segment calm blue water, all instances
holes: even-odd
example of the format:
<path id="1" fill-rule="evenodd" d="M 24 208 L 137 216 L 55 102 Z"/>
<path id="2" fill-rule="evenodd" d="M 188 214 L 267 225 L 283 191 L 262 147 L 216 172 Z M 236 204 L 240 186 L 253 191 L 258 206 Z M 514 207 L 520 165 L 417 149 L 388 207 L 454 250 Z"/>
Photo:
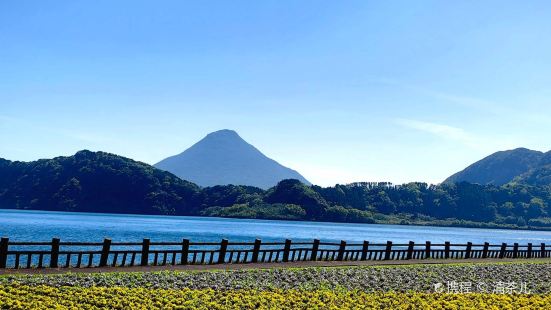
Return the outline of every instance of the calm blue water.
<path id="1" fill-rule="evenodd" d="M 380 243 L 390 240 L 396 243 L 404 243 L 408 241 L 423 242 L 429 240 L 435 243 L 450 241 L 454 243 L 464 243 L 470 241 L 476 243 L 488 242 L 495 244 L 517 242 L 523 244 L 530 242 L 537 243 L 545 242 L 551 244 L 551 232 L 514 230 L 481 229 L 390 225 L 330 223 L 212 218 L 200 217 L 190 217 L 80 213 L 38 211 L 0 210 L 0 235 L 9 237 L 13 241 L 49 241 L 53 237 L 59 237 L 63 241 L 82 241 L 99 242 L 105 237 L 111 238 L 114 242 L 133 241 L 140 241 L 144 238 L 149 238 L 153 241 L 180 241 L 186 237 L 194 242 L 217 241 L 225 237 L 233 242 L 244 241 L 254 241 L 255 237 L 267 241 L 282 241 L 287 238 L 297 241 L 310 241 L 315 238 L 329 242 L 344 240 L 349 241 L 359 241 L 368 240 L 373 243 Z"/>

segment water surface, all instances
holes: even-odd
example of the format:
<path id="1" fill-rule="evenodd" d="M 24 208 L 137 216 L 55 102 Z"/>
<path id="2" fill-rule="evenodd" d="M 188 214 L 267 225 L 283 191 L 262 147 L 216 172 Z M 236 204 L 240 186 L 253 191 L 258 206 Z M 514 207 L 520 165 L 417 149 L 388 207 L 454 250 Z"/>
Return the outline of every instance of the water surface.
<path id="1" fill-rule="evenodd" d="M 465 243 L 469 241 L 479 244 L 483 242 L 494 244 L 517 242 L 523 244 L 530 242 L 538 244 L 542 242 L 551 244 L 551 232 L 543 231 L 511 230 L 445 227 L 341 223 L 239 219 L 232 219 L 205 217 L 188 217 L 91 213 L 77 213 L 42 211 L 0 210 L 0 235 L 8 237 L 14 241 L 48 241 L 55 236 L 64 241 L 81 241 L 98 242 L 107 237 L 117 242 L 129 241 L 140 241 L 144 238 L 149 238 L 153 241 L 181 241 L 183 237 L 196 242 L 217 242 L 224 238 L 234 242 L 243 241 L 253 241 L 257 238 L 267 241 L 282 241 L 288 238 L 294 241 L 310 241 L 315 238 L 328 242 L 337 242 L 343 239 L 350 242 L 367 240 L 373 243 L 382 243 L 390 240 L 396 243 L 406 243 L 411 240 L 417 243 L 429 240 L 434 243 L 449 241 L 453 243 Z"/>

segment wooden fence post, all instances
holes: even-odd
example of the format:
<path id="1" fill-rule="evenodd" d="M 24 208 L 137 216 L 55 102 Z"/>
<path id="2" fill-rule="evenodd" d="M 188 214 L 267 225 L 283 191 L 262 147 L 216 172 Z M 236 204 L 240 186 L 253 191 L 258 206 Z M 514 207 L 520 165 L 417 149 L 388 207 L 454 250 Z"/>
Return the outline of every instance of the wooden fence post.
<path id="1" fill-rule="evenodd" d="M 513 258 L 517 258 L 518 256 L 518 250 L 519 246 L 518 243 L 514 243 L 513 252 Z"/>
<path id="2" fill-rule="evenodd" d="M 546 256 L 546 247 L 545 243 L 541 243 L 541 247 L 540 249 L 541 253 L 540 256 L 541 258 L 545 258 Z"/>
<path id="3" fill-rule="evenodd" d="M 102 247 L 102 251 L 101 253 L 99 267 L 103 267 L 107 266 L 108 258 L 109 253 L 111 244 L 111 239 L 105 238 Z"/>
<path id="4" fill-rule="evenodd" d="M 58 260 L 60 244 L 60 239 L 58 238 L 53 238 L 52 241 L 51 245 L 50 264 L 50 268 L 57 268 L 58 266 Z"/>
<path id="5" fill-rule="evenodd" d="M 339 249 L 337 257 L 337 261 L 341 261 L 343 260 L 346 246 L 346 241 L 342 240 L 340 243 Z"/>
<path id="6" fill-rule="evenodd" d="M 450 243 L 451 242 L 447 241 L 445 243 L 445 248 L 444 253 L 445 259 L 449 259 L 450 255 Z"/>
<path id="7" fill-rule="evenodd" d="M 256 263 L 258 262 L 258 258 L 261 245 L 261 241 L 260 239 L 256 239 L 254 243 L 252 256 L 251 261 L 252 263 Z"/>
<path id="8" fill-rule="evenodd" d="M 409 260 L 413 258 L 413 253 L 415 244 L 414 241 L 409 241 L 407 253 L 407 258 L 405 259 Z"/>
<path id="9" fill-rule="evenodd" d="M 288 262 L 289 260 L 289 255 L 291 246 L 291 242 L 293 242 L 289 239 L 286 239 L 285 242 L 284 248 L 282 261 L 284 262 Z"/>
<path id="10" fill-rule="evenodd" d="M 482 258 L 487 258 L 488 256 L 489 247 L 489 243 L 485 241 L 483 249 Z"/>
<path id="11" fill-rule="evenodd" d="M 467 242 L 465 257 L 463 258 L 467 259 L 471 258 L 472 244 L 472 242 Z"/>
<path id="12" fill-rule="evenodd" d="M 182 265 L 187 265 L 188 263 L 188 257 L 190 240 L 185 238 L 182 240 L 181 256 L 180 263 Z M 223 239 L 222 242 L 223 244 L 225 239 Z M 225 256 L 225 252 L 224 254 L 223 258 Z M 219 262 L 220 260 L 220 255 L 219 257 Z M 227 244 L 227 239 L 226 242 Z"/>
<path id="13" fill-rule="evenodd" d="M 384 260 L 390 260 L 391 253 L 392 247 L 392 241 L 387 241 L 385 252 L 385 256 Z"/>
<path id="14" fill-rule="evenodd" d="M 425 248 L 425 258 L 430 258 L 431 256 L 431 243 L 430 241 L 426 241 Z"/>
<path id="15" fill-rule="evenodd" d="M 362 251 L 361 260 L 364 261 L 367 259 L 368 250 L 369 246 L 369 241 L 365 241 L 363 242 Z"/>
<path id="16" fill-rule="evenodd" d="M 500 250 L 499 257 L 501 259 L 503 259 L 505 256 L 506 249 L 507 247 L 507 243 L 502 243 Z"/>
<path id="17" fill-rule="evenodd" d="M 0 240 L 0 268 L 6 268 L 7 264 L 7 254 L 8 250 L 9 238 L 5 237 L 2 237 Z"/>
<path id="18" fill-rule="evenodd" d="M 310 260 L 312 261 L 316 261 L 317 260 L 317 256 L 319 248 L 320 240 L 318 239 L 314 239 L 312 249 Z"/>
<path id="19" fill-rule="evenodd" d="M 532 243 L 528 243 L 527 252 L 527 258 L 532 258 Z"/>
<path id="20" fill-rule="evenodd" d="M 141 266 L 147 266 L 149 262 L 150 243 L 150 239 L 146 238 L 143 239 L 141 254 Z"/>
<path id="21" fill-rule="evenodd" d="M 220 246 L 218 260 L 217 264 L 224 264 L 227 251 L 228 241 L 227 239 L 222 239 Z M 185 263 L 187 264 L 187 259 L 189 247 L 189 240 L 185 239 L 184 238 L 184 243 L 186 246 L 184 250 L 184 244 L 182 251 L 184 252 L 185 250 L 186 261 Z M 187 240 L 187 245 L 186 243 Z"/>

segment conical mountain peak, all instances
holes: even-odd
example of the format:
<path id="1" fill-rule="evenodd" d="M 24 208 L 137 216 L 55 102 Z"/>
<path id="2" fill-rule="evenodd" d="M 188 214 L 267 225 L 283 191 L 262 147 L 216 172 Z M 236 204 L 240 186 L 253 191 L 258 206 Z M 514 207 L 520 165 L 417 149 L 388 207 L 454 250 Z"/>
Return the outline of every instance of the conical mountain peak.
<path id="1" fill-rule="evenodd" d="M 209 133 L 205 138 L 215 138 L 242 139 L 238 134 L 236 131 L 228 129 L 224 129 Z"/>
<path id="2" fill-rule="evenodd" d="M 154 165 L 158 168 L 169 171 L 183 179 L 193 182 L 201 186 L 208 186 L 232 184 L 237 185 L 246 185 L 267 188 L 274 186 L 283 179 L 297 179 L 304 183 L 309 184 L 309 182 L 297 172 L 282 165 L 264 155 L 260 151 L 240 137 L 236 131 L 225 129 L 211 133 L 180 154 L 165 159 Z"/>

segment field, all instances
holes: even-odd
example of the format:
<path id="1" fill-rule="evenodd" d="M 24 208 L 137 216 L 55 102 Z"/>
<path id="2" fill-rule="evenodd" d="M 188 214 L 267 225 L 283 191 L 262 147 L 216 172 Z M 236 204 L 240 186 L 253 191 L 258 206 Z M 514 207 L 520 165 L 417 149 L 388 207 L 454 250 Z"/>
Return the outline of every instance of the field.
<path id="1" fill-rule="evenodd" d="M 84 273 L 69 273 L 57 275 L 5 275 L 0 277 L 0 309 L 54 308 L 65 309 L 95 309 L 100 308 L 123 309 L 224 309 L 228 308 L 247 309 L 340 309 L 345 308 L 374 309 L 388 308 L 397 309 L 543 309 L 551 307 L 551 262 L 516 262 L 512 263 L 488 263 L 466 264 L 311 268 L 217 271 Z"/>

